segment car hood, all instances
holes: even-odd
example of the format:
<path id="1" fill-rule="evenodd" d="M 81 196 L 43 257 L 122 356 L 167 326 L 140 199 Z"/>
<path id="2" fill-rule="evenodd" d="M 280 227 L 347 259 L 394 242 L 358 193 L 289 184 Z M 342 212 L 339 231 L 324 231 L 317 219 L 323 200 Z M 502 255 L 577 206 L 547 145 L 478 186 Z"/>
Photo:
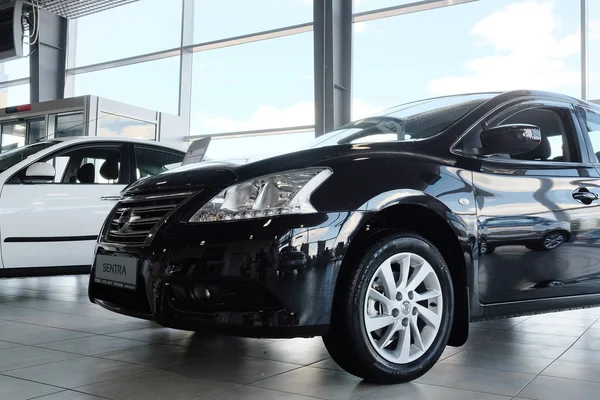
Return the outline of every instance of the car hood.
<path id="1" fill-rule="evenodd" d="M 393 143 L 381 143 L 370 145 L 340 145 L 307 149 L 275 156 L 265 154 L 260 156 L 219 161 L 205 161 L 176 168 L 151 177 L 143 178 L 128 186 L 121 194 L 125 195 L 182 190 L 195 190 L 207 187 L 225 187 L 236 182 L 274 173 L 317 166 L 327 165 L 327 160 L 348 156 L 364 156 L 368 154 L 394 151 L 415 157 L 428 157 L 420 149 L 418 153 L 410 153 L 410 149 L 414 142 L 397 142 Z"/>

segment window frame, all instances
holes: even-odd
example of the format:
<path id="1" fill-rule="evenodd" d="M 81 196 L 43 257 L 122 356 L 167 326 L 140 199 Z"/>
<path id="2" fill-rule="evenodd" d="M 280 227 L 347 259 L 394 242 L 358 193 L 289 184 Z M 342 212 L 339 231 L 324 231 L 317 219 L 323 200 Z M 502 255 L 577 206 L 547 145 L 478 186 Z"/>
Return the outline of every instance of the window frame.
<path id="1" fill-rule="evenodd" d="M 576 112 L 575 103 L 556 99 L 548 99 L 529 97 L 516 100 L 509 100 L 495 108 L 481 118 L 458 139 L 450 148 L 451 153 L 465 158 L 477 160 L 481 162 L 489 162 L 512 165 L 519 167 L 533 166 L 549 168 L 591 166 L 593 160 L 589 154 L 589 146 L 582 128 L 580 117 Z M 463 144 L 473 135 L 478 135 L 495 120 L 505 120 L 516 113 L 531 109 L 553 109 L 558 112 L 565 113 L 568 119 L 566 129 L 571 128 L 574 135 L 572 144 L 573 156 L 578 157 L 580 161 L 540 160 L 523 160 L 490 156 L 484 156 L 470 153 L 463 151 Z"/>
<path id="2" fill-rule="evenodd" d="M 103 185 L 128 185 L 130 182 L 130 158 L 126 143 L 118 142 L 108 142 L 80 143 L 64 147 L 42 157 L 32 161 L 13 174 L 10 178 L 7 179 L 6 184 L 33 185 L 76 185 L 80 186 Z M 89 148 L 103 147 L 120 148 L 120 159 L 121 167 L 119 173 L 119 182 L 115 183 L 92 183 L 94 184 L 80 183 L 62 182 L 63 176 L 60 182 L 23 182 L 22 177 L 30 166 L 36 163 L 46 162 L 54 158 L 59 157 L 64 154 Z M 71 163 L 70 159 L 67 168 Z"/>
<path id="3" fill-rule="evenodd" d="M 585 121 L 585 113 L 589 111 L 599 115 L 600 117 L 600 108 L 597 109 L 587 105 L 577 104 L 573 107 L 575 108 L 575 113 L 579 127 L 582 133 L 583 139 L 585 143 L 587 151 L 587 155 L 590 160 L 590 163 L 596 166 L 600 166 L 600 162 L 596 156 L 594 149 Z"/>

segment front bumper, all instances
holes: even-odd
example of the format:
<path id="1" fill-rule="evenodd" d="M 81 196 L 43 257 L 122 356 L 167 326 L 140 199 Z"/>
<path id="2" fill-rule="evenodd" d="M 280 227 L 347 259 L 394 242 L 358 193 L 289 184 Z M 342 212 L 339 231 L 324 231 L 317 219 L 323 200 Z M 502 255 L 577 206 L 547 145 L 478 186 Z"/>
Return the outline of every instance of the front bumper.
<path id="1" fill-rule="evenodd" d="M 94 266 L 91 272 L 89 291 L 90 300 L 113 311 L 140 318 L 151 319 L 164 326 L 188 330 L 212 329 L 245 336 L 278 337 L 314 336 L 324 334 L 328 327 L 337 275 L 352 235 L 368 216 L 364 213 L 329 213 L 309 215 L 292 215 L 243 221 L 195 224 L 177 224 L 159 231 L 150 244 L 131 246 L 100 242 L 97 246 L 97 254 L 127 254 L 139 258 L 136 291 L 107 286 L 96 282 Z"/>

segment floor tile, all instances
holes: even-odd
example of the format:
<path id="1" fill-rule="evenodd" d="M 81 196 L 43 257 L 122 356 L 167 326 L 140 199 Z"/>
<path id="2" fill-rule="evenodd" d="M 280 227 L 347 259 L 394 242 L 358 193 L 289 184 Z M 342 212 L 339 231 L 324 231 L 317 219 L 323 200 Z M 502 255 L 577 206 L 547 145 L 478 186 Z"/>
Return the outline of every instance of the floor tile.
<path id="1" fill-rule="evenodd" d="M 440 357 L 439 361 L 442 361 L 463 351 L 464 351 L 464 349 L 455 347 L 447 346 L 444 351 Z"/>
<path id="2" fill-rule="evenodd" d="M 250 348 L 243 351 L 243 355 L 254 357 L 302 365 L 310 364 L 330 358 L 329 354 L 320 338 L 312 339 L 293 339 L 272 343 L 266 344 L 262 346 Z"/>
<path id="3" fill-rule="evenodd" d="M 194 335 L 194 332 L 173 329 L 162 327 L 152 327 L 148 328 L 139 329 L 123 332 L 111 333 L 110 336 L 156 343 L 165 343 L 190 337 Z"/>
<path id="4" fill-rule="evenodd" d="M 24 400 L 62 391 L 63 389 L 29 381 L 0 375 L 0 399 L 13 400 Z"/>
<path id="5" fill-rule="evenodd" d="M 38 345 L 41 347 L 84 355 L 93 355 L 143 346 L 147 343 L 139 341 L 99 335 L 95 335 L 82 338 L 72 339 Z"/>
<path id="6" fill-rule="evenodd" d="M 207 398 L 206 400 L 314 400 L 314 397 L 308 397 L 295 394 L 287 393 L 249 386 L 242 386 Z"/>
<path id="7" fill-rule="evenodd" d="M 510 329 L 513 331 L 521 332 L 545 334 L 550 335 L 568 336 L 579 337 L 584 333 L 588 327 L 575 326 L 571 325 L 562 325 L 540 324 L 537 322 L 524 321 L 526 322 L 521 323 Z"/>
<path id="8" fill-rule="evenodd" d="M 537 376 L 519 395 L 519 397 L 530 399 L 549 400 L 582 399 L 596 399 L 600 398 L 600 383 L 595 383 L 554 377 L 542 376 Z"/>
<path id="9" fill-rule="evenodd" d="M 586 381 L 595 382 L 600 383 L 600 364 L 586 364 L 579 362 L 575 362 L 558 360 L 556 361 L 542 373 L 542 375 Z"/>
<path id="10" fill-rule="evenodd" d="M 205 356 L 221 356 L 225 354 L 239 354 L 245 349 L 256 347 L 271 343 L 277 342 L 278 340 L 259 339 L 235 337 L 215 334 L 196 334 L 188 338 L 169 342 L 166 344 L 179 346 L 183 347 L 190 352 L 201 354 Z"/>
<path id="11" fill-rule="evenodd" d="M 600 365 L 600 349 L 596 350 L 581 349 L 573 347 L 567 351 L 561 356 L 559 360 L 587 364 L 595 364 Z"/>
<path id="12" fill-rule="evenodd" d="M 34 347 L 28 346 L 19 347 L 1 350 L 0 351 L 0 372 L 34 366 L 56 362 L 79 357 L 74 354 Z"/>
<path id="13" fill-rule="evenodd" d="M 586 319 L 567 318 L 563 318 L 560 316 L 549 314 L 545 314 L 540 316 L 535 316 L 530 319 L 526 322 L 527 325 L 531 324 L 548 325 L 570 326 L 574 326 L 582 328 L 590 328 L 595 322 L 594 320 Z"/>
<path id="14" fill-rule="evenodd" d="M 298 367 L 297 365 L 278 362 L 270 360 L 264 360 L 255 358 L 236 356 L 238 357 L 223 356 L 225 357 L 206 358 L 199 360 L 195 360 L 180 364 L 168 367 L 167 369 L 184 376 L 243 384 L 247 384 L 262 379 L 286 372 Z"/>
<path id="15" fill-rule="evenodd" d="M 552 363 L 552 359 L 525 357 L 519 356 L 512 354 L 505 354 L 480 351 L 465 351 L 445 359 L 443 363 L 464 365 L 468 366 L 501 370 L 515 372 L 519 372 L 533 374 L 538 374 Z"/>
<path id="16" fill-rule="evenodd" d="M 6 322 L 0 323 L 0 340 L 12 342 L 27 345 L 33 345 L 88 336 L 91 334 L 77 331 L 33 325 L 17 322 Z"/>
<path id="17" fill-rule="evenodd" d="M 327 369 L 342 372 L 344 372 L 343 368 L 338 365 L 333 359 L 329 358 L 310 365 L 312 367 L 316 368 Z"/>
<path id="18" fill-rule="evenodd" d="M 0 350 L 23 346 L 24 345 L 16 343 L 0 341 Z"/>
<path id="19" fill-rule="evenodd" d="M 77 388 L 80 391 L 116 400 L 146 400 L 150 398 L 155 399 L 184 400 L 195 400 L 237 387 L 237 384 L 190 378 L 172 372 L 156 370 L 102 382 Z"/>
<path id="20" fill-rule="evenodd" d="M 510 400 L 511 397 L 457 389 L 417 383 L 408 383 L 406 384 L 392 385 L 380 390 L 375 393 L 364 398 L 364 400 L 382 400 L 399 399 L 422 400 Z"/>
<path id="21" fill-rule="evenodd" d="M 82 357 L 74 359 L 40 366 L 26 368 L 5 372 L 6 375 L 71 389 L 81 386 L 147 371 L 148 367 L 115 361 L 89 357 Z"/>
<path id="22" fill-rule="evenodd" d="M 106 400 L 106 398 L 102 398 L 84 393 L 70 390 L 64 391 L 49 395 L 35 398 L 35 400 Z"/>
<path id="23" fill-rule="evenodd" d="M 517 343 L 530 344 L 549 346 L 553 346 L 563 348 L 567 348 L 575 343 L 578 337 L 543 334 L 529 333 L 524 334 L 523 332 L 515 331 L 505 331 L 498 334 L 491 340 L 496 341 Z"/>
<path id="24" fill-rule="evenodd" d="M 438 363 L 430 371 L 416 381 L 416 382 L 467 390 L 477 391 L 508 396 L 514 396 L 529 382 L 535 377 L 535 375 L 490 369 L 473 367 L 443 363 Z"/>
<path id="25" fill-rule="evenodd" d="M 585 335 L 582 336 L 582 337 L 578 339 L 572 347 L 576 349 L 590 350 L 594 351 L 595 350 L 600 350 L 600 337 L 596 337 Z"/>
<path id="26" fill-rule="evenodd" d="M 559 347 L 553 346 L 548 346 L 533 344 L 493 341 L 493 340 L 481 344 L 473 348 L 472 351 L 477 351 L 493 353 L 508 354 L 520 355 L 525 357 L 542 358 L 553 360 L 557 358 L 567 350 L 568 346 Z"/>
<path id="27" fill-rule="evenodd" d="M 306 367 L 295 370 L 253 383 L 252 386 L 259 387 L 326 399 L 360 399 L 381 389 L 381 385 L 376 385 L 365 383 L 359 378 L 349 374 L 330 370 Z"/>
<path id="28" fill-rule="evenodd" d="M 59 317 L 55 316 L 45 316 L 38 318 L 26 318 L 19 321 L 21 322 L 55 328 L 60 328 L 73 330 L 83 332 L 98 334 L 107 334 L 116 332 L 120 332 L 137 329 L 146 327 L 148 323 L 146 321 L 136 322 L 128 322 L 112 321 L 99 318 L 63 314 Z"/>
<path id="29" fill-rule="evenodd" d="M 155 344 L 157 345 L 147 345 L 130 349 L 116 351 L 97 355 L 96 357 L 104 358 L 113 360 L 145 365 L 152 367 L 160 368 L 189 361 L 193 359 L 202 357 L 202 355 L 197 353 L 191 352 L 182 347 L 176 346 Z"/>
<path id="30" fill-rule="evenodd" d="M 517 318 L 511 318 L 491 320 L 472 323 L 471 326 L 474 328 L 486 329 L 501 330 L 505 330 L 509 329 L 522 322 L 530 318 L 531 317 L 519 317 Z"/>

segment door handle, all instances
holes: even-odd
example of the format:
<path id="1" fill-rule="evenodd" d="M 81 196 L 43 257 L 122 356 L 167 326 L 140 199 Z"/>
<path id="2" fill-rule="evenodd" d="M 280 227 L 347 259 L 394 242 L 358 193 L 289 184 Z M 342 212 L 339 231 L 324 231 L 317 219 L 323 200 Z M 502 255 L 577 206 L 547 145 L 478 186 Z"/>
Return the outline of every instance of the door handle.
<path id="1" fill-rule="evenodd" d="M 589 204 L 593 201 L 598 200 L 599 197 L 598 194 L 591 192 L 586 188 L 582 188 L 575 190 L 572 195 L 574 199 L 575 199 L 584 203 L 585 204 Z"/>
<path id="2" fill-rule="evenodd" d="M 121 198 L 121 196 L 104 196 L 100 198 L 102 199 L 100 200 L 105 201 L 119 201 Z"/>

